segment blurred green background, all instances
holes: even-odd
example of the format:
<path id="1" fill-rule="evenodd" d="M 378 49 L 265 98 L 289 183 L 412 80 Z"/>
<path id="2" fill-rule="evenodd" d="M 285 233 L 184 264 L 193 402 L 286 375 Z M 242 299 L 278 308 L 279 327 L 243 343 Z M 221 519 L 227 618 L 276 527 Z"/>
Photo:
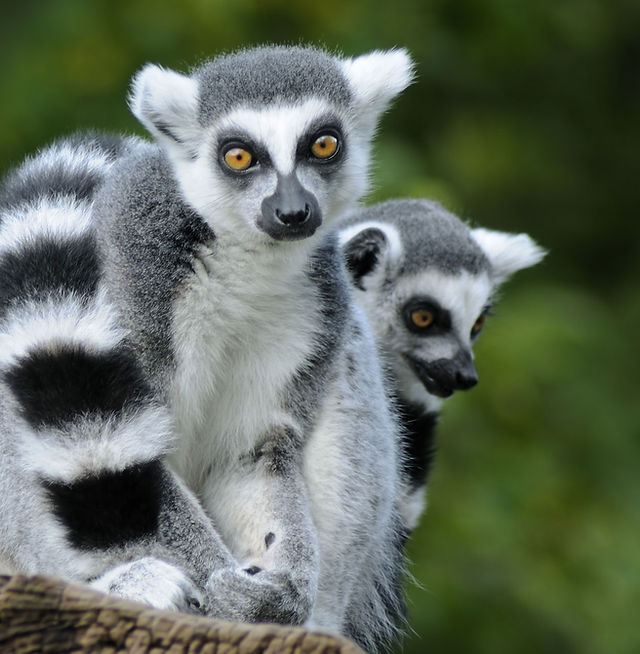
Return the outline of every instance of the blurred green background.
<path id="1" fill-rule="evenodd" d="M 417 62 L 418 78 L 384 119 L 376 149 L 375 186 L 370 202 L 397 196 L 432 196 L 466 219 L 490 228 L 528 232 L 551 252 L 548 259 L 512 280 L 476 349 L 481 384 L 469 394 L 460 394 L 447 404 L 440 434 L 440 450 L 430 489 L 429 510 L 409 547 L 417 584 L 409 589 L 411 631 L 403 648 L 405 652 L 640 653 L 640 415 L 637 336 L 640 319 L 639 269 L 640 5 L 636 0 L 395 0 L 297 2 L 281 0 L 184 0 L 177 2 L 106 0 L 24 1 L 3 5 L 0 27 L 0 167 L 2 171 L 54 137 L 84 126 L 140 132 L 124 102 L 130 75 L 147 60 L 182 69 L 215 52 L 263 42 L 313 42 L 352 55 L 376 48 L 406 45 Z"/>

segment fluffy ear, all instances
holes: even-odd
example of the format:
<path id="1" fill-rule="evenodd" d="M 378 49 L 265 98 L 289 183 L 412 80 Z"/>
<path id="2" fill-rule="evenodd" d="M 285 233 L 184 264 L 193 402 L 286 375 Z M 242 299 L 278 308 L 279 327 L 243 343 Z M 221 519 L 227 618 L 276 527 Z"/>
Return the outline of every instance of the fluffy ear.
<path id="1" fill-rule="evenodd" d="M 537 264 L 546 255 L 546 251 L 535 243 L 527 234 L 515 234 L 478 228 L 471 231 L 473 237 L 483 250 L 489 259 L 492 267 L 492 274 L 495 285 L 499 285 L 517 271 Z"/>
<path id="2" fill-rule="evenodd" d="M 364 278 L 377 268 L 382 261 L 393 258 L 399 254 L 400 243 L 398 235 L 390 227 L 369 223 L 351 225 L 340 231 L 338 236 L 340 245 L 344 254 L 347 269 L 355 286 L 364 291 Z"/>
<path id="3" fill-rule="evenodd" d="M 414 75 L 414 67 L 408 52 L 404 49 L 394 49 L 387 51 L 374 51 L 370 53 L 343 61 L 343 71 L 354 94 L 357 105 L 369 108 L 376 118 L 388 107 L 392 100 L 412 82 Z"/>
<path id="4" fill-rule="evenodd" d="M 129 98 L 129 105 L 132 112 L 141 123 L 162 143 L 167 146 L 187 151 L 191 157 L 201 134 L 198 122 L 198 84 L 193 78 L 151 64 L 146 66 L 133 78 Z"/>

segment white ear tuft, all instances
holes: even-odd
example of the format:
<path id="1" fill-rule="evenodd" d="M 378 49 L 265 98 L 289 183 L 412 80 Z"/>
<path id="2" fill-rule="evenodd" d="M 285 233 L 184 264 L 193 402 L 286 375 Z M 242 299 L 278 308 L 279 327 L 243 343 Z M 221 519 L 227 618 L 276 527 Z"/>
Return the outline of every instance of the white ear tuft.
<path id="1" fill-rule="evenodd" d="M 156 138 L 167 143 L 191 146 L 198 141 L 198 85 L 195 79 L 149 63 L 133 78 L 129 99 L 129 105 L 132 112 L 138 119 Z"/>
<path id="2" fill-rule="evenodd" d="M 483 250 L 489 259 L 492 267 L 492 276 L 495 284 L 499 285 L 517 271 L 535 265 L 546 255 L 546 251 L 535 243 L 526 233 L 514 234 L 480 228 L 471 230 L 472 236 Z"/>
<path id="3" fill-rule="evenodd" d="M 410 84 L 414 77 L 414 67 L 408 52 L 404 49 L 393 49 L 386 51 L 375 51 L 343 62 L 343 71 L 359 104 L 371 107 L 376 112 L 376 117 L 386 109 L 392 100 Z"/>

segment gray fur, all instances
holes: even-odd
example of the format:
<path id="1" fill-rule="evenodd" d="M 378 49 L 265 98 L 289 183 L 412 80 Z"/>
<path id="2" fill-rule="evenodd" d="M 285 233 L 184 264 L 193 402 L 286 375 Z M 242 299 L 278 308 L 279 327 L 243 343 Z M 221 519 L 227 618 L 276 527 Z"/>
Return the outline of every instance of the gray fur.
<path id="1" fill-rule="evenodd" d="M 305 274 L 318 286 L 320 306 L 320 327 L 314 349 L 307 360 L 284 390 L 284 404 L 301 424 L 311 427 L 330 374 L 334 365 L 335 356 L 345 345 L 345 340 L 360 340 L 361 336 L 356 333 L 349 339 L 347 334 L 352 327 L 348 309 L 350 298 L 344 279 L 341 256 L 336 244 L 334 236 L 330 236 L 325 244 L 314 252 Z"/>
<path id="2" fill-rule="evenodd" d="M 324 51 L 309 47 L 289 47 L 277 46 L 244 50 L 218 57 L 203 64 L 194 71 L 203 90 L 199 100 L 199 116 L 202 125 L 208 125 L 225 113 L 244 105 L 255 109 L 281 101 L 289 103 L 301 100 L 313 95 L 325 98 L 339 105 L 348 106 L 352 95 L 339 70 L 336 60 Z"/>
<path id="3" fill-rule="evenodd" d="M 368 221 L 380 221 L 395 226 L 401 234 L 405 254 L 398 270 L 398 274 L 412 274 L 424 270 L 427 264 L 453 276 L 462 269 L 474 274 L 489 270 L 489 260 L 472 236 L 469 228 L 453 214 L 445 209 L 436 201 L 425 199 L 399 199 L 391 200 L 364 208 L 352 217 L 344 220 L 342 224 L 346 225 Z"/>
<path id="4" fill-rule="evenodd" d="M 170 331 L 171 305 L 176 291 L 192 271 L 192 260 L 198 247 L 206 243 L 214 245 L 216 235 L 179 197 L 169 163 L 156 146 L 143 142 L 131 155 L 118 161 L 117 173 L 109 177 L 107 190 L 100 196 L 100 204 L 96 211 L 99 220 L 104 223 L 103 230 L 108 242 L 102 253 L 109 286 L 117 290 L 117 302 L 128 309 L 121 314 L 122 323 L 135 339 L 135 349 L 150 379 L 154 381 L 159 393 L 166 389 L 171 369 L 174 365 Z M 129 260 L 134 263 L 134 268 L 127 264 Z"/>

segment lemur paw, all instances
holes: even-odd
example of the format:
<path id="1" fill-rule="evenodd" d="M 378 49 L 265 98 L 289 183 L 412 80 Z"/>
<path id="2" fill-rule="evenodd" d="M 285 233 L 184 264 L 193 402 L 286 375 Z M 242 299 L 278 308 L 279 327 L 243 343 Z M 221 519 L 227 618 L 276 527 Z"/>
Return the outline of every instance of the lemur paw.
<path id="1" fill-rule="evenodd" d="M 243 569 L 225 569 L 214 572 L 209 579 L 207 586 L 207 615 L 229 620 L 256 622 L 272 622 L 284 624 L 303 624 L 309 616 L 312 600 L 311 593 L 301 589 L 294 581 L 288 573 L 263 570 L 256 566 L 251 566 Z"/>
<path id="2" fill-rule="evenodd" d="M 123 564 L 109 570 L 100 577 L 91 582 L 91 586 L 97 590 L 126 599 L 141 602 L 158 609 L 168 609 L 191 612 L 197 612 L 203 605 L 203 599 L 201 594 L 186 575 L 173 565 L 151 557 L 147 557 Z"/>

